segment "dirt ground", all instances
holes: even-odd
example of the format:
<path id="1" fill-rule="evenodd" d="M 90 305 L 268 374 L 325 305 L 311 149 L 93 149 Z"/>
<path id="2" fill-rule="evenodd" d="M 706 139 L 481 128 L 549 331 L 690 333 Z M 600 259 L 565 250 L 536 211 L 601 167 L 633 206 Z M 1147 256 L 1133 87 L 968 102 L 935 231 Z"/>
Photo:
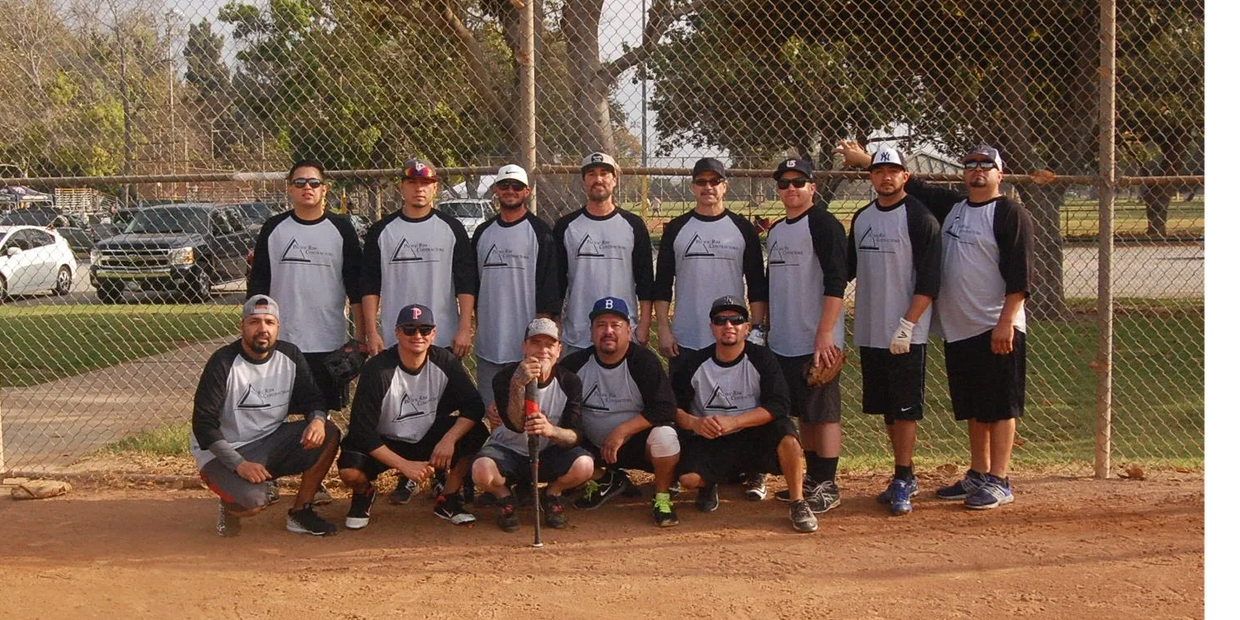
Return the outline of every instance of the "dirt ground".
<path id="1" fill-rule="evenodd" d="M 738 486 L 722 488 L 723 506 L 713 514 L 698 514 L 689 495 L 677 502 L 682 525 L 661 531 L 650 523 L 645 500 L 619 498 L 596 511 L 570 511 L 569 530 L 544 530 L 545 547 L 534 550 L 527 512 L 520 531 L 508 535 L 494 525 L 494 509 L 479 509 L 475 526 L 453 526 L 431 515 L 431 502 L 422 494 L 403 507 L 378 499 L 369 528 L 322 539 L 286 533 L 282 525 L 290 490 L 274 508 L 246 521 L 240 538 L 220 539 L 214 532 L 216 500 L 206 491 L 137 486 L 78 488 L 62 498 L 20 502 L 0 497 L 0 618 L 507 618 L 751 617 L 800 618 L 1200 618 L 1204 616 L 1204 488 L 1201 476 L 1170 473 L 1142 481 L 1047 478 L 1014 479 L 1017 502 L 995 511 L 972 512 L 923 491 L 909 516 L 892 518 L 873 498 L 885 481 L 878 478 L 842 478 L 843 505 L 820 518 L 820 531 L 809 535 L 794 533 L 781 502 L 745 502 Z M 342 523 L 348 500 L 336 489 L 336 501 L 320 510 L 332 522 Z M 923 490 L 945 481 L 930 475 L 922 478 Z"/>

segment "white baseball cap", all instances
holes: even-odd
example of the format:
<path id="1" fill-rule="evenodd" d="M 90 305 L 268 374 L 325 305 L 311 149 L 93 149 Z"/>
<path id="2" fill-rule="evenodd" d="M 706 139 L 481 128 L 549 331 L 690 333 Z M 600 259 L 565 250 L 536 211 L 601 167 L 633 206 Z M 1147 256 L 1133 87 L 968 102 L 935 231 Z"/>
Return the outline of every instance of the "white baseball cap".
<path id="1" fill-rule="evenodd" d="M 521 166 L 514 164 L 508 164 L 499 168 L 495 182 L 497 183 L 506 180 L 516 180 L 529 187 L 528 173 Z"/>

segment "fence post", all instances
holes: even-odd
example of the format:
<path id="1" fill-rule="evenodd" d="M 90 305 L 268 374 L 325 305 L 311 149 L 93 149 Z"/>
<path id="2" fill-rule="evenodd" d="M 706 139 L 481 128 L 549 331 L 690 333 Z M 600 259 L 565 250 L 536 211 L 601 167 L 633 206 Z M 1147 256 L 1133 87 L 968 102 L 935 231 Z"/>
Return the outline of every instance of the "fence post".
<path id="1" fill-rule="evenodd" d="M 519 83 L 520 92 L 519 149 L 521 164 L 530 175 L 534 175 L 537 163 L 536 150 L 536 118 L 535 85 L 536 50 L 535 45 L 535 3 L 541 0 L 526 0 L 521 8 L 521 51 Z M 531 189 L 527 202 L 527 207 L 533 214 L 537 212 L 536 185 L 531 181 Z"/>
<path id="2" fill-rule="evenodd" d="M 1109 477 L 1111 452 L 1113 317 L 1112 288 L 1112 262 L 1114 246 L 1113 224 L 1116 181 L 1115 157 L 1116 89 L 1116 0 L 1102 0 L 1100 4 L 1100 56 L 1101 60 L 1099 110 L 1099 247 L 1097 315 L 1098 329 L 1097 356 L 1093 365 L 1097 373 L 1096 396 L 1096 420 L 1094 462 L 1094 477 L 1101 479 Z"/>

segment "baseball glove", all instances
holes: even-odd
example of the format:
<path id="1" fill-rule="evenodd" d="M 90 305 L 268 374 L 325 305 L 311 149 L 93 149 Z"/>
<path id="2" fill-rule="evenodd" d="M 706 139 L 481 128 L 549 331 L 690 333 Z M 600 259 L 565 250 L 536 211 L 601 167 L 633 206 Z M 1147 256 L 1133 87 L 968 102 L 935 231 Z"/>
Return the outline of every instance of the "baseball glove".
<path id="1" fill-rule="evenodd" d="M 814 366 L 812 359 L 806 363 L 803 373 L 805 379 L 808 386 L 812 388 L 828 383 L 835 379 L 839 374 L 845 362 L 845 357 L 842 351 L 836 363 L 822 366 Z"/>
<path id="2" fill-rule="evenodd" d="M 323 362 L 327 370 L 339 383 L 343 384 L 360 374 L 363 365 L 366 360 L 366 354 L 362 351 L 361 344 L 357 341 L 351 339 L 340 348 L 332 352 L 324 358 Z"/>

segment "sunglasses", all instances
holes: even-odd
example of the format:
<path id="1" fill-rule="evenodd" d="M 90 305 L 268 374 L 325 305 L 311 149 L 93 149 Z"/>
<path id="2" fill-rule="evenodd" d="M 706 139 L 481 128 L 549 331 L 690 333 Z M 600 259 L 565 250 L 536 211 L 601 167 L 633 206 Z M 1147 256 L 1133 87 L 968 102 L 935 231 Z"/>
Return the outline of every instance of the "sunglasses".
<path id="1" fill-rule="evenodd" d="M 716 316 L 711 318 L 712 324 L 716 326 L 722 326 L 726 324 L 730 324 L 734 326 L 739 326 L 746 323 L 748 321 L 745 317 L 737 315 L 732 315 L 728 316 Z"/>
<path id="2" fill-rule="evenodd" d="M 494 184 L 497 189 L 511 191 L 520 191 L 526 187 L 524 184 L 518 181 L 505 180 L 497 182 Z"/>
<path id="3" fill-rule="evenodd" d="M 794 187 L 798 189 L 804 188 L 809 183 L 809 179 L 802 177 L 791 179 L 780 179 L 776 181 L 778 189 L 784 190 L 790 187 Z"/>
<path id="4" fill-rule="evenodd" d="M 717 178 L 705 179 L 693 179 L 692 184 L 699 187 L 705 187 L 708 185 L 713 187 L 721 185 L 726 181 L 724 178 Z"/>
<path id="5" fill-rule="evenodd" d="M 435 325 L 407 325 L 399 328 L 404 335 L 412 337 L 416 334 L 426 337 L 435 329 Z"/>
<path id="6" fill-rule="evenodd" d="M 290 184 L 295 187 L 300 189 L 308 186 L 313 189 L 317 189 L 325 184 L 323 180 L 316 178 L 296 178 L 291 181 Z"/>
<path id="7" fill-rule="evenodd" d="M 970 161 L 963 164 L 963 168 L 967 170 L 980 169 L 986 171 L 992 170 L 998 168 L 996 163 L 988 161 Z"/>

